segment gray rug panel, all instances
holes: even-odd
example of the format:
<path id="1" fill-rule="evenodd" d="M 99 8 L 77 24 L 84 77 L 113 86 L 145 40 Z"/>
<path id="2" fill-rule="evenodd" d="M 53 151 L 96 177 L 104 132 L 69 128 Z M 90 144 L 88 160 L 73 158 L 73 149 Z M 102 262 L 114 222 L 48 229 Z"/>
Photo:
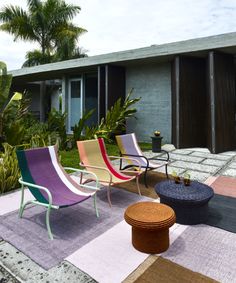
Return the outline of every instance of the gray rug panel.
<path id="1" fill-rule="evenodd" d="M 235 265 L 236 261 L 236 234 L 213 227 L 201 224 L 202 225 L 196 225 L 190 226 L 184 231 L 170 247 L 167 252 L 163 253 L 162 256 L 176 263 L 192 270 L 198 272 L 221 282 L 236 282 L 236 269 Z"/>
<path id="2" fill-rule="evenodd" d="M 52 210 L 50 218 L 51 227 L 54 237 L 53 241 L 49 240 L 47 233 L 45 221 L 46 209 L 40 206 L 33 206 L 25 209 L 23 218 L 19 220 L 18 211 L 16 211 L 0 217 L 0 236 L 6 241 L 10 243 L 45 269 L 47 270 L 61 262 L 65 258 L 87 243 L 100 235 L 118 223 L 123 220 L 124 210 L 131 204 L 135 202 L 150 199 L 145 197 L 141 197 L 136 194 L 128 192 L 122 189 L 117 189 L 113 188 L 111 196 L 113 205 L 111 209 L 107 203 L 106 189 L 97 193 L 97 203 L 100 215 L 99 219 L 96 216 L 92 198 L 79 204 L 58 210 Z"/>
<path id="3" fill-rule="evenodd" d="M 208 219 L 206 223 L 208 225 L 214 226 L 228 231 L 236 233 L 236 198 L 215 194 L 213 198 L 209 201 L 209 215 Z"/>

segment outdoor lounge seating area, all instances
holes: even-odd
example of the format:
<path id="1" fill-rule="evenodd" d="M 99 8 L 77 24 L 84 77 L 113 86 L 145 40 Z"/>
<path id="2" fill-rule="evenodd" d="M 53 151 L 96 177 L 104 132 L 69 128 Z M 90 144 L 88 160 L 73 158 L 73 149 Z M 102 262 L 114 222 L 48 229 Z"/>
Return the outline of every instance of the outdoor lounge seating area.
<path id="1" fill-rule="evenodd" d="M 236 178 L 231 175 L 236 162 L 236 152 L 228 152 L 216 155 L 210 154 L 205 148 L 174 150 L 169 151 L 170 159 L 168 167 L 170 178 L 169 182 L 174 182 L 171 177 L 172 169 L 183 176 L 186 171 L 190 173 L 191 179 L 206 183 L 213 188 L 215 194 L 209 202 L 209 215 L 207 223 L 194 225 L 184 225 L 176 223 L 169 229 L 169 247 L 164 253 L 151 255 L 139 251 L 133 247 L 131 237 L 132 233 L 131 228 L 124 218 L 124 214 L 127 208 L 134 203 L 159 202 L 158 198 L 153 199 L 145 196 L 151 190 L 155 193 L 152 179 L 155 174 L 155 182 L 159 183 L 167 179 L 165 169 L 161 167 L 146 176 L 150 186 L 146 188 L 143 174 L 139 175 L 141 197 L 138 193 L 135 178 L 123 184 L 114 185 L 111 191 L 112 208 L 107 199 L 107 189 L 96 189 L 97 203 L 100 218 L 96 218 L 90 199 L 57 211 L 51 210 L 50 221 L 54 240 L 52 241 L 47 237 L 45 219 L 46 212 L 44 207 L 32 205 L 26 207 L 23 217 L 19 219 L 18 214 L 21 195 L 20 191 L 0 197 L 0 237 L 4 239 L 0 243 L 1 249 L 0 258 L 4 265 L 13 266 L 15 271 L 21 279 L 28 280 L 34 276 L 39 283 L 45 280 L 62 280 L 66 276 L 72 281 L 85 282 L 141 282 L 145 279 L 150 282 L 152 276 L 164 278 L 168 283 L 174 278 L 195 278 L 204 282 L 232 282 L 236 275 L 235 271 L 232 267 L 236 257 L 236 231 L 235 214 Z M 127 220 L 134 225 L 158 228 L 155 234 L 159 231 L 162 219 L 152 219 L 153 223 L 149 222 L 148 217 L 137 219 L 135 215 L 126 212 L 130 219 L 134 217 L 134 220 Z M 88 187 L 95 183 L 85 182 L 92 179 L 83 170 L 78 173 L 66 177 Z M 55 148 L 47 149 L 47 157 L 50 150 L 54 158 L 48 156 L 48 163 L 59 164 L 55 152 Z M 22 273 L 20 261 L 24 262 L 24 268 L 30 265 L 32 272 Z M 112 167 L 119 171 L 119 161 L 110 160 Z M 32 201 L 33 197 L 24 189 L 26 201 Z M 134 191 L 130 192 L 125 189 L 129 183 L 134 187 Z M 19 251 L 20 259 L 10 256 Z M 184 191 L 192 188 L 180 183 Z M 37 167 L 40 178 L 47 177 L 39 174 L 43 169 Z M 171 220 L 170 226 L 174 223 L 173 216 L 167 215 Z M 145 151 L 146 156 L 150 157 L 155 155 Z M 35 150 L 20 152 L 26 155 Z M 61 264 L 67 266 L 65 271 L 61 268 Z M 145 239 L 137 244 L 145 245 Z M 169 269 L 168 276 L 162 271 Z M 39 160 L 43 159 L 43 154 L 39 154 Z M 11 206 L 4 205 L 11 200 Z M 40 161 L 33 158 L 33 162 Z M 171 269 L 176 270 L 173 275 Z M 44 170 L 48 174 L 49 170 Z M 141 212 L 140 217 L 144 217 Z"/>

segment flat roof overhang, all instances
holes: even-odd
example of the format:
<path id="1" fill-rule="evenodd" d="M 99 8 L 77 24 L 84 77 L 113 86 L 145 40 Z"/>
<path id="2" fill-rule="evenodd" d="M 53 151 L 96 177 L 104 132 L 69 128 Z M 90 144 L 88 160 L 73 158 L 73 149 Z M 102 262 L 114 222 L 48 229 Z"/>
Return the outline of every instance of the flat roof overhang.
<path id="1" fill-rule="evenodd" d="M 188 40 L 184 41 L 152 46 L 124 51 L 105 54 L 82 58 L 41 65 L 33 67 L 24 68 L 17 70 L 9 71 L 13 76 L 13 83 L 23 83 L 44 80 L 58 79 L 63 77 L 65 75 L 75 75 L 79 73 L 86 72 L 96 71 L 98 65 L 112 64 L 122 66 L 126 66 L 165 62 L 171 61 L 176 55 L 188 55 L 198 57 L 206 57 L 210 50 L 216 50 L 231 54 L 236 54 L 236 33 L 229 33 L 225 34 Z"/>

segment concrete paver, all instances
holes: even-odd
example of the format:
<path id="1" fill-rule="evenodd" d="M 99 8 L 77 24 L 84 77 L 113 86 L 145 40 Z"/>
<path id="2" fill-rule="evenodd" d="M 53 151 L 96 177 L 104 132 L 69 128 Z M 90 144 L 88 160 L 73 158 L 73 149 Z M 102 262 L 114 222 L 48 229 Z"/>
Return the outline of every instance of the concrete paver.
<path id="1" fill-rule="evenodd" d="M 199 163 L 203 161 L 204 159 L 204 157 L 197 157 L 188 155 L 178 154 L 177 155 L 174 151 L 174 153 L 170 153 L 170 160 L 173 161 L 173 160 L 186 161 L 195 163 Z"/>
<path id="2" fill-rule="evenodd" d="M 175 154 L 187 155 L 193 152 L 193 150 L 181 149 L 177 149 L 173 151 Z"/>
<path id="3" fill-rule="evenodd" d="M 234 161 L 228 164 L 229 169 L 230 168 L 232 168 L 236 169 L 236 162 Z"/>
<path id="4" fill-rule="evenodd" d="M 227 168 L 227 169 L 220 171 L 220 175 L 228 176 L 235 177 L 236 177 L 236 169 L 231 168 Z"/>
<path id="5" fill-rule="evenodd" d="M 232 158 L 232 156 L 230 155 L 218 154 L 214 154 L 202 152 L 193 151 L 195 152 L 193 152 L 189 155 L 195 156 L 207 158 L 219 160 L 228 160 Z"/>
<path id="6" fill-rule="evenodd" d="M 205 165 L 196 163 L 189 162 L 183 161 L 175 161 L 171 163 L 171 165 L 177 167 L 184 168 L 188 170 L 193 170 L 215 174 L 220 168 L 221 167 Z"/>
<path id="7" fill-rule="evenodd" d="M 65 261 L 53 268 L 48 271 L 45 270 L 29 258 L 7 242 L 2 242 L 0 245 L 0 262 L 3 264 L 1 265 L 12 272 L 19 281 L 15 282 L 36 282 L 42 283 L 61 282 L 59 283 L 66 282 L 96 283 L 96 281 L 87 274 L 75 267 L 71 264 Z"/>
<path id="8" fill-rule="evenodd" d="M 207 165 L 211 165 L 219 167 L 221 167 L 225 165 L 227 165 L 225 164 L 229 161 L 227 160 L 220 160 L 212 159 L 208 158 L 208 159 L 203 160 L 201 164 Z"/>

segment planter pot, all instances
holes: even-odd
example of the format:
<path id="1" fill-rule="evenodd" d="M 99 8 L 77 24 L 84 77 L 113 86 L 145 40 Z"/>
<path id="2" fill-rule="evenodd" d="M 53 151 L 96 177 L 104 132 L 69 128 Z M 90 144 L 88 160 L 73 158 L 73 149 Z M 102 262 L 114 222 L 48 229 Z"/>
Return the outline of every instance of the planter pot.
<path id="1" fill-rule="evenodd" d="M 152 151 L 155 152 L 161 152 L 161 146 L 162 138 L 164 137 L 158 136 L 153 136 L 155 137 L 151 137 L 152 141 Z"/>

